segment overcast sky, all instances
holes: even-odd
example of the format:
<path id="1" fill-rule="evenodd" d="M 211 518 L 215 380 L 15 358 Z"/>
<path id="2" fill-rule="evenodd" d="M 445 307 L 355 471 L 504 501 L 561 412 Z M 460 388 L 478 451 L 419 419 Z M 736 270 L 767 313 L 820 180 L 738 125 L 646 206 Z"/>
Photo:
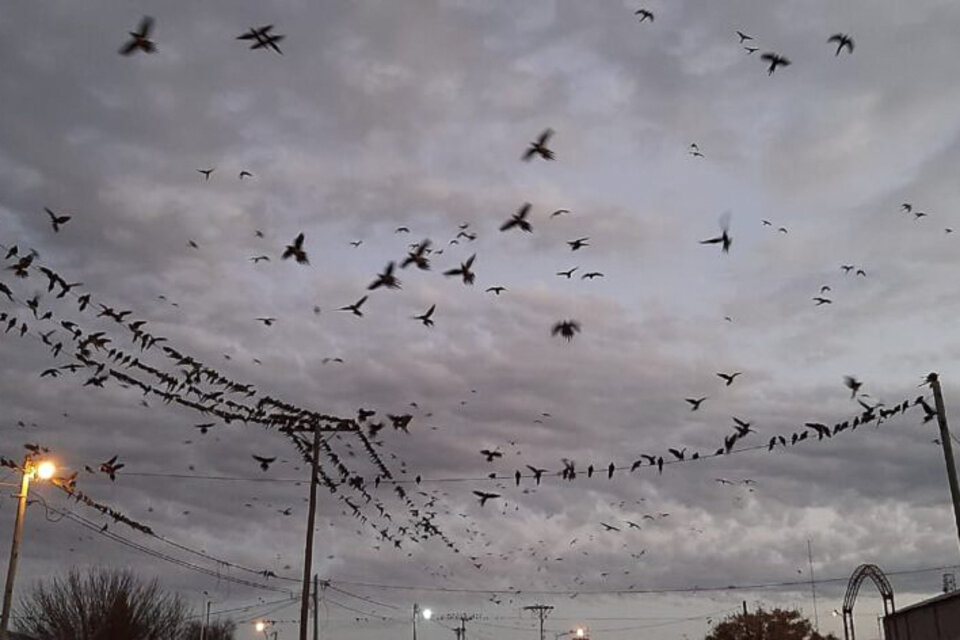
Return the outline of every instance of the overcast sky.
<path id="1" fill-rule="evenodd" d="M 587 623 L 596 638 L 653 633 L 666 639 L 697 638 L 740 602 L 813 608 L 809 586 L 729 592 L 614 596 L 585 593 L 807 581 L 809 539 L 817 578 L 844 578 L 864 561 L 895 571 L 958 564 L 958 546 L 935 423 L 921 424 L 922 413 L 787 448 L 605 475 L 606 464 L 629 465 L 643 453 L 668 456 L 668 446 L 711 454 L 733 430 L 733 415 L 754 424 L 743 446 L 858 415 L 842 377 L 857 376 L 870 403 L 911 400 L 928 371 L 941 372 L 949 416 L 960 416 L 957 270 L 960 263 L 957 164 L 960 159 L 959 5 L 952 1 L 805 1 L 395 0 L 124 2 L 52 0 L 4 6 L 0 32 L 0 244 L 28 249 L 96 300 L 129 311 L 177 349 L 264 393 L 324 413 L 353 418 L 359 407 L 415 415 L 408 433 L 384 429 L 380 452 L 399 479 L 415 478 L 459 555 L 435 539 L 394 549 L 321 489 L 314 568 L 333 583 L 320 613 L 325 632 L 351 640 L 408 634 L 412 604 L 486 616 L 467 626 L 472 638 L 532 638 L 533 621 L 520 607 L 540 602 L 556 606 L 547 628 L 559 632 Z M 0 337 L 0 455 L 19 459 L 27 441 L 49 446 L 83 491 L 171 540 L 227 561 L 296 578 L 301 569 L 307 473 L 289 439 L 262 427 L 219 424 L 204 435 L 193 427 L 208 418 L 117 385 L 83 386 L 87 373 L 39 379 L 56 362 L 36 339 Z M 17 591 L 72 566 L 127 566 L 217 611 L 283 599 L 286 594 L 231 583 L 143 554 L 36 505 L 29 509 Z M 362 318 L 336 310 L 359 299 L 379 271 L 425 237 L 434 241 L 431 271 L 401 270 L 402 289 L 371 291 Z M 41 274 L 22 281 L 3 270 L 0 282 L 87 326 L 118 332 L 115 324 L 48 294 Z M 295 582 L 246 575 L 111 522 L 109 532 L 226 575 L 296 591 Z M 942 571 L 892 577 L 900 605 L 937 593 Z M 843 580 L 818 586 L 821 629 L 840 633 Z M 564 457 L 577 461 L 577 480 L 487 480 L 531 465 L 559 472 Z M 155 17 L 156 54 L 117 52 L 144 15 Z M 268 24 L 283 35 L 282 56 L 235 39 L 247 29 Z M 237 620 L 295 619 L 293 601 L 232 613 Z M 862 638 L 875 634 L 879 601 L 867 587 L 857 620 Z M 5 485 L 0 508 L 0 549 L 10 544 L 15 488 Z M 556 160 L 520 161 L 529 143 L 548 127 Z M 100 515 L 38 485 L 36 495 L 102 525 Z M 310 265 L 279 259 L 284 247 L 303 231 Z M 476 253 L 474 286 L 440 275 Z M 525 201 L 534 232 L 497 230 Z M 82 471 L 116 455 L 125 465 L 115 480 Z M 571 318 L 583 329 L 569 342 L 550 334 L 555 323 Z M 730 253 L 699 242 L 718 235 L 729 211 Z M 768 76 L 764 52 L 777 52 L 793 62 Z M 852 55 L 826 42 L 837 31 L 853 36 Z M 43 208 L 73 217 L 55 234 Z M 405 510 L 385 484 L 376 493 L 404 518 Z M 23 307 L 0 298 L 0 310 L 34 321 Z M 428 640 L 452 633 L 435 622 L 420 627 Z M 436 304 L 433 328 L 411 319 Z M 265 473 L 250 455 L 279 457 Z M 360 456 L 349 463 L 370 480 L 374 474 Z M 475 489 L 502 495 L 480 508 Z M 464 223 L 476 237 L 449 244 Z M 641 24 L 633 12 L 643 6 L 656 16 Z M 573 253 L 566 243 L 583 236 L 589 245 Z M 742 371 L 729 387 L 715 374 Z M 280 638 L 295 636 L 296 625 L 282 622 Z M 697 412 L 683 399 L 708 396 Z M 481 448 L 504 453 L 486 463 Z M 605 471 L 585 478 L 588 463 Z"/>

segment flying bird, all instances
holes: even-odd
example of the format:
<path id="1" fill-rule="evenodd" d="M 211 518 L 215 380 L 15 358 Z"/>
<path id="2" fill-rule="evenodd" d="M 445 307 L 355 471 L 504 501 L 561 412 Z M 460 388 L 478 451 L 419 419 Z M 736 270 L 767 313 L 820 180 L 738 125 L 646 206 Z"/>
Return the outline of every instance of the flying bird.
<path id="1" fill-rule="evenodd" d="M 246 170 L 241 170 L 239 174 L 239 179 L 242 180 L 246 177 L 253 177 L 252 173 Z"/>
<path id="2" fill-rule="evenodd" d="M 758 51 L 758 47 L 743 47 L 745 51 L 747 51 L 747 55 L 751 55 L 757 51 Z"/>
<path id="3" fill-rule="evenodd" d="M 436 304 L 433 304 L 426 312 L 420 315 L 412 317 L 413 319 L 420 320 L 424 326 L 431 327 L 434 325 L 434 321 L 432 319 L 432 315 L 435 310 Z"/>
<path id="4" fill-rule="evenodd" d="M 257 256 L 253 256 L 249 258 L 249 260 L 256 264 L 262 261 L 269 261 L 270 259 L 268 256 L 264 255 L 261 255 Z"/>
<path id="5" fill-rule="evenodd" d="M 518 227 L 525 232 L 532 232 L 532 227 L 526 219 L 531 209 L 531 203 L 524 203 L 512 217 L 500 226 L 500 232 L 506 231 L 514 227 Z"/>
<path id="6" fill-rule="evenodd" d="M 721 217 L 720 223 L 722 232 L 720 236 L 700 241 L 700 244 L 721 244 L 721 249 L 722 253 L 728 253 L 731 245 L 732 245 L 732 238 L 729 233 L 730 214 L 726 211 Z"/>
<path id="7" fill-rule="evenodd" d="M 571 251 L 576 251 L 585 246 L 590 246 L 586 241 L 590 239 L 587 237 L 582 237 L 566 243 L 570 246 Z"/>
<path id="8" fill-rule="evenodd" d="M 738 376 L 743 374 L 738 371 L 730 374 L 719 372 L 716 375 L 725 381 L 725 386 L 730 386 L 734 380 Z"/>
<path id="9" fill-rule="evenodd" d="M 571 278 L 573 273 L 579 268 L 575 266 L 575 267 L 572 268 L 566 271 L 561 271 L 556 273 L 557 276 L 564 276 L 568 279 L 570 279 Z"/>
<path id="10" fill-rule="evenodd" d="M 500 494 L 491 493 L 474 490 L 473 493 L 475 495 L 479 498 L 481 508 L 485 505 L 488 500 L 493 499 L 500 498 Z"/>
<path id="11" fill-rule="evenodd" d="M 351 305 L 344 306 L 337 309 L 340 311 L 350 311 L 355 315 L 359 317 L 363 317 L 363 312 L 362 314 L 361 308 L 367 299 L 366 295 L 360 299 L 356 302 Z"/>
<path id="12" fill-rule="evenodd" d="M 129 32 L 130 39 L 119 51 L 120 54 L 128 56 L 138 50 L 148 53 L 154 53 L 156 50 L 156 45 L 150 38 L 150 32 L 152 31 L 154 19 L 146 15 L 139 24 L 136 31 Z"/>
<path id="13" fill-rule="evenodd" d="M 285 260 L 293 256 L 298 264 L 309 264 L 307 252 L 303 249 L 304 239 L 304 233 L 301 232 L 294 240 L 292 244 L 287 245 L 281 257 Z"/>
<path id="14" fill-rule="evenodd" d="M 197 169 L 197 173 L 198 172 L 204 175 L 206 182 L 210 179 L 211 175 L 215 170 L 215 168 L 212 168 L 208 169 Z"/>
<path id="15" fill-rule="evenodd" d="M 276 461 L 276 457 L 266 457 L 253 454 L 252 457 L 260 464 L 260 468 L 264 471 L 268 471 L 271 464 Z"/>
<path id="16" fill-rule="evenodd" d="M 851 399 L 854 399 L 862 386 L 862 382 L 856 379 L 855 377 L 847 375 L 848 376 L 844 376 L 844 382 L 845 386 L 851 390 Z"/>
<path id="17" fill-rule="evenodd" d="M 605 531 L 609 532 L 610 531 L 614 531 L 618 532 L 622 531 L 617 527 L 603 522 L 600 522 L 601 526 L 603 526 Z"/>
<path id="18" fill-rule="evenodd" d="M 570 213 L 571 212 L 567 209 L 558 209 L 551 213 L 550 218 L 553 218 L 561 215 Z"/>
<path id="19" fill-rule="evenodd" d="M 275 322 L 277 318 L 271 317 L 258 317 L 256 320 L 262 323 L 268 327 L 272 326 Z"/>
<path id="20" fill-rule="evenodd" d="M 685 401 L 691 405 L 691 411 L 695 411 L 699 409 L 701 405 L 708 397 L 701 397 L 699 398 L 685 398 Z"/>
<path id="21" fill-rule="evenodd" d="M 493 286 L 486 289 L 485 292 L 491 292 L 495 293 L 498 297 L 502 292 L 508 290 L 503 286 Z"/>
<path id="22" fill-rule="evenodd" d="M 475 274 L 471 269 L 473 263 L 476 257 L 476 254 L 472 254 L 466 262 L 462 262 L 459 268 L 450 269 L 444 272 L 443 276 L 461 276 L 464 284 L 469 285 L 473 285 L 475 278 Z"/>
<path id="23" fill-rule="evenodd" d="M 52 227 L 55 232 L 59 232 L 60 226 L 66 223 L 71 220 L 71 216 L 58 216 L 51 210 L 45 207 L 44 210 L 48 215 L 51 221 Z"/>
<path id="24" fill-rule="evenodd" d="M 640 16 L 639 22 L 642 23 L 647 20 L 654 22 L 655 18 L 654 14 L 650 10 L 640 8 L 635 11 L 635 15 Z"/>
<path id="25" fill-rule="evenodd" d="M 832 304 L 832 300 L 821 296 L 817 296 L 812 299 L 816 302 L 816 306 L 820 306 L 826 304 Z"/>
<path id="26" fill-rule="evenodd" d="M 393 273 L 395 265 L 394 261 L 390 261 L 382 273 L 378 274 L 376 279 L 366 288 L 369 290 L 375 290 L 382 286 L 391 289 L 400 289 L 401 285 L 400 282 Z"/>
<path id="27" fill-rule="evenodd" d="M 847 48 L 849 54 L 852 54 L 854 49 L 854 41 L 848 34 L 838 33 L 833 35 L 828 39 L 827 43 L 835 43 L 838 45 L 834 56 L 839 56 L 841 52 L 844 48 Z"/>
<path id="28" fill-rule="evenodd" d="M 581 328 L 578 322 L 574 320 L 565 320 L 557 323 L 552 327 L 551 334 L 553 336 L 561 335 L 568 342 L 572 340 L 576 333 L 580 332 Z"/>
<path id="29" fill-rule="evenodd" d="M 746 34 L 741 31 L 737 30 L 736 33 L 738 35 L 739 39 L 739 44 L 741 44 L 747 40 L 751 40 L 755 39 L 751 36 Z"/>
<path id="30" fill-rule="evenodd" d="M 238 40 L 256 40 L 250 47 L 251 50 L 269 47 L 282 56 L 282 52 L 276 44 L 285 38 L 285 35 L 269 33 L 273 30 L 273 25 L 267 25 L 259 28 L 251 28 L 243 34 L 237 37 Z"/>
<path id="31" fill-rule="evenodd" d="M 593 271 L 595 272 L 588 272 L 582 275 L 580 279 L 593 279 L 599 277 L 604 277 L 604 273 Z"/>
<path id="32" fill-rule="evenodd" d="M 479 452 L 486 458 L 486 462 L 493 462 L 497 458 L 501 458 L 503 455 L 501 451 L 495 450 L 484 449 Z"/>
<path id="33" fill-rule="evenodd" d="M 115 473 L 126 465 L 122 463 L 117 463 L 118 456 L 115 455 L 105 462 L 101 462 L 99 469 L 102 473 L 106 473 L 112 481 L 115 481 Z"/>
<path id="34" fill-rule="evenodd" d="M 768 52 L 761 55 L 761 59 L 769 63 L 768 70 L 768 75 L 772 75 L 778 66 L 782 66 L 785 67 L 790 65 L 791 61 L 787 58 L 773 52 Z"/>
<path id="35" fill-rule="evenodd" d="M 533 141 L 525 152 L 522 157 L 523 161 L 528 161 L 537 155 L 541 156 L 544 160 L 551 160 L 555 159 L 554 152 L 546 146 L 554 133 L 553 129 L 549 128 L 541 133 L 537 140 Z"/>
<path id="36" fill-rule="evenodd" d="M 420 270 L 429 270 L 430 266 L 427 256 L 430 250 L 431 240 L 426 239 L 413 247 L 401 264 L 401 268 L 405 268 L 411 264 L 415 264 Z"/>

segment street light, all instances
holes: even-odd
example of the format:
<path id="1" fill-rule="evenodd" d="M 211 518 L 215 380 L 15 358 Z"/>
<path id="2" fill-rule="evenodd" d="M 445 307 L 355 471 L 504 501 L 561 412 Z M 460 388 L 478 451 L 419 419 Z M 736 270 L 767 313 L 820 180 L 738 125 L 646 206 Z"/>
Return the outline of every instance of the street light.
<path id="1" fill-rule="evenodd" d="M 433 613 L 431 608 L 421 609 L 417 603 L 413 603 L 412 625 L 413 629 L 413 640 L 417 640 L 417 626 L 416 626 L 418 615 L 422 615 L 424 619 L 429 621 L 432 617 Z"/>
<path id="2" fill-rule="evenodd" d="M 22 476 L 20 493 L 18 495 L 18 503 L 7 573 L 2 611 L 0 618 L 0 640 L 6 640 L 11 610 L 14 582 L 19 554 L 19 546 L 22 536 L 23 524 L 27 502 L 30 480 L 35 477 L 39 480 L 48 480 L 53 477 L 56 472 L 56 465 L 50 460 L 35 460 L 32 453 L 25 457 L 21 472 Z"/>

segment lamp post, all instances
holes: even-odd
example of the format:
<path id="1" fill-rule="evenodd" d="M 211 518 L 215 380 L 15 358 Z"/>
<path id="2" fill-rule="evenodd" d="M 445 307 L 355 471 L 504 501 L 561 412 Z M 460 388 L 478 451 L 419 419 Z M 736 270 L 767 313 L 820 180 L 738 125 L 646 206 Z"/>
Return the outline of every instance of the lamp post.
<path id="1" fill-rule="evenodd" d="M 573 636 L 579 640 L 582 640 L 587 637 L 585 628 L 581 627 L 577 627 L 576 629 L 570 630 L 565 632 L 555 633 L 553 638 L 556 640 L 565 636 Z"/>
<path id="2" fill-rule="evenodd" d="M 416 626 L 418 615 L 422 615 L 424 619 L 429 621 L 432 617 L 433 613 L 430 608 L 423 609 L 421 610 L 418 604 L 414 603 L 413 605 L 412 622 L 413 640 L 417 640 L 417 626 Z"/>
<path id="3" fill-rule="evenodd" d="M 276 640 L 279 632 L 278 631 L 274 631 L 270 634 L 268 634 L 267 628 L 274 625 L 274 621 L 270 620 L 259 620 L 255 622 L 254 627 L 255 631 L 259 633 L 262 632 L 264 636 L 265 640 L 269 640 L 271 634 L 273 638 L 275 640 Z"/>
<path id="4" fill-rule="evenodd" d="M 27 502 L 30 480 L 35 477 L 41 480 L 49 480 L 56 472 L 56 466 L 51 460 L 36 460 L 29 453 L 25 458 L 21 471 L 22 477 L 14 528 L 5 586 L 2 613 L 0 620 L 0 640 L 7 640 L 12 601 L 14 583 L 19 554 L 19 547 L 22 536 L 24 519 Z"/>

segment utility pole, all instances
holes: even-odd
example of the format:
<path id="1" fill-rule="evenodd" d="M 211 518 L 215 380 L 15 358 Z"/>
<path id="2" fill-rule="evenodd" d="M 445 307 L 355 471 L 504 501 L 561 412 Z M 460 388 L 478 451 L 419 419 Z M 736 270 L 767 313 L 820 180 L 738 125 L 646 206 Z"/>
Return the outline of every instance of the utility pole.
<path id="1" fill-rule="evenodd" d="M 2 618 L 0 618 L 0 640 L 8 640 L 8 628 L 12 603 L 14 580 L 18 562 L 20 541 L 22 537 L 23 525 L 30 480 L 32 474 L 27 471 L 27 466 L 30 458 L 26 458 L 24 464 L 20 492 L 18 496 L 18 505 L 16 514 L 14 530 L 6 579 L 2 611 Z"/>
<path id="2" fill-rule="evenodd" d="M 321 430 L 319 424 L 314 424 L 314 435 L 311 462 L 311 474 L 308 516 L 304 560 L 304 565 L 301 595 L 301 608 L 299 636 L 299 640 L 308 640 L 308 623 L 310 592 L 310 575 L 312 571 L 312 558 L 316 508 L 316 499 L 318 480 L 320 438 Z"/>
<path id="3" fill-rule="evenodd" d="M 926 379 L 933 391 L 936 411 L 940 434 L 940 439 L 944 454 L 950 491 L 953 504 L 954 514 L 959 538 L 960 536 L 960 487 L 958 483 L 957 474 L 950 433 L 948 427 L 945 410 L 939 378 L 937 373 L 931 372 Z"/>
<path id="4" fill-rule="evenodd" d="M 313 591 L 313 640 L 318 640 L 319 637 L 318 632 L 318 601 L 319 603 L 318 590 L 319 582 L 317 574 L 314 574 Z"/>
<path id="5" fill-rule="evenodd" d="M 807 540 L 808 552 L 808 558 L 810 581 L 812 593 L 815 619 L 815 629 L 818 634 L 819 632 L 819 625 L 817 604 L 815 582 L 814 572 L 812 560 L 812 549 L 810 539 Z"/>
<path id="6" fill-rule="evenodd" d="M 548 605 L 538 604 L 523 607 L 523 609 L 534 612 L 539 617 L 539 636 L 540 640 L 544 640 L 544 621 L 547 616 L 555 607 Z"/>
<path id="7" fill-rule="evenodd" d="M 466 640 L 466 632 L 465 623 L 468 617 L 464 616 L 461 616 L 460 621 L 460 626 L 458 630 L 457 637 L 458 640 Z"/>

